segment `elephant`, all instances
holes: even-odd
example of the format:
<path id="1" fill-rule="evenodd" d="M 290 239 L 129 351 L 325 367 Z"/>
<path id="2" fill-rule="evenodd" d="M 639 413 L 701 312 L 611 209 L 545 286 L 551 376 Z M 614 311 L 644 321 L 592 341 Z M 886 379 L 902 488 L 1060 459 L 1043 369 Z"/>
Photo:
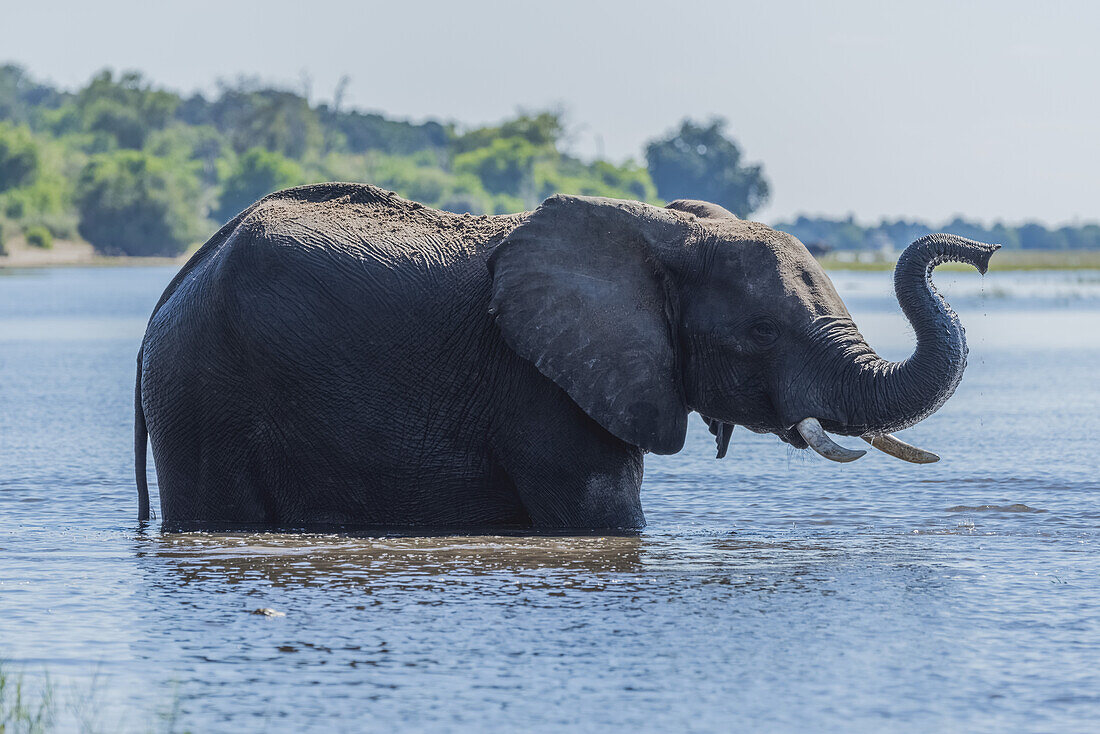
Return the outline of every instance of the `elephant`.
<path id="1" fill-rule="evenodd" d="M 932 269 L 946 260 L 968 263 L 984 273 L 995 246 L 943 233 L 921 237 L 904 251 L 895 268 L 896 296 L 916 335 L 916 351 L 902 362 L 886 361 L 869 347 L 823 269 L 796 238 L 706 202 L 679 200 L 665 206 L 589 196 L 553 195 L 530 213 L 478 217 L 438 211 L 367 184 L 329 183 L 292 188 L 266 196 L 226 224 L 178 271 L 153 310 L 139 351 L 135 401 L 135 459 L 141 521 L 149 518 L 146 449 L 152 446 L 164 527 L 371 527 L 436 529 L 629 530 L 645 526 L 640 499 L 644 453 L 673 454 L 683 448 L 689 413 L 705 418 L 723 455 L 735 424 L 843 462 L 864 454 L 838 445 L 827 433 L 862 437 L 877 448 L 918 464 L 937 458 L 890 435 L 928 417 L 950 397 L 962 378 L 968 352 L 961 322 L 930 281 Z"/>

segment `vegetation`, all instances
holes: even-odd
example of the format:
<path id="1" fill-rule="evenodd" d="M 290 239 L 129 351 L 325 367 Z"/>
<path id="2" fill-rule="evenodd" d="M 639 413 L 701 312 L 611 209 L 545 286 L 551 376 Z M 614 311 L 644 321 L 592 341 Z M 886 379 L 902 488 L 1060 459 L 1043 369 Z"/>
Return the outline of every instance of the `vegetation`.
<path id="1" fill-rule="evenodd" d="M 1055 251 L 1033 250 L 1004 250 L 997 253 L 990 261 L 989 271 L 1052 270 L 1100 270 L 1100 250 L 1061 250 Z M 889 271 L 893 270 L 895 263 L 894 258 L 880 255 L 859 257 L 844 257 L 840 255 L 852 253 L 828 253 L 821 258 L 822 265 L 828 270 Z M 971 266 L 956 263 L 947 263 L 941 266 L 939 270 L 958 271 L 971 271 Z"/>
<path id="2" fill-rule="evenodd" d="M 38 174 L 40 167 L 39 152 L 28 130 L 5 124 L 0 127 L 0 192 L 27 187 L 33 183 Z"/>
<path id="3" fill-rule="evenodd" d="M 200 235 L 197 179 L 165 159 L 138 150 L 118 150 L 93 156 L 82 171 L 76 186 L 74 201 L 80 217 L 79 233 L 104 254 L 143 255 L 175 255 L 181 252 Z"/>
<path id="4" fill-rule="evenodd" d="M 52 728 L 55 708 L 51 692 L 48 687 L 37 694 L 30 691 L 22 676 L 9 674 L 0 664 L 0 734 L 12 733 L 29 734 L 48 731 Z"/>
<path id="5" fill-rule="evenodd" d="M 121 255 L 175 255 L 201 240 L 256 199 L 272 191 L 298 184 L 329 180 L 370 182 L 431 206 L 476 214 L 514 212 L 532 208 L 552 193 L 599 195 L 655 202 L 691 197 L 717 203 L 745 218 L 767 202 L 771 189 L 760 164 L 748 163 L 721 119 L 700 123 L 689 120 L 645 147 L 645 163 L 582 160 L 568 152 L 562 115 L 551 112 L 521 113 L 496 125 L 467 129 L 436 121 L 415 123 L 342 107 L 343 81 L 331 101 L 312 105 L 305 95 L 246 79 L 220 84 L 214 96 L 180 94 L 155 87 L 139 73 L 100 71 L 80 90 L 65 91 L 37 81 L 17 65 L 0 65 L 0 248 L 20 234 L 32 245 L 48 248 L 54 239 L 84 238 L 102 253 Z M 775 225 L 824 250 L 898 250 L 927 231 L 945 231 L 1005 245 L 1006 250 L 1100 250 L 1100 224 L 1051 228 L 1035 223 L 984 226 L 958 218 L 940 226 L 904 219 L 865 226 L 851 219 L 801 217 Z"/>
<path id="6" fill-rule="evenodd" d="M 110 717 L 102 707 L 94 681 L 89 689 L 67 686 L 58 694 L 47 676 L 42 684 L 33 684 L 21 673 L 0 661 L 0 734 L 45 734 L 56 731 L 78 731 L 85 732 L 114 731 L 120 728 L 131 729 L 120 719 L 112 726 L 102 725 L 101 721 Z M 147 721 L 141 728 L 146 731 L 171 733 L 180 730 L 181 701 L 176 690 L 174 695 L 155 711 L 149 712 Z"/>
<path id="7" fill-rule="evenodd" d="M 29 245 L 43 249 L 50 249 L 53 244 L 53 237 L 49 230 L 43 226 L 39 225 L 35 225 L 28 228 L 25 234 L 26 239 Z"/>
<path id="8" fill-rule="evenodd" d="M 219 220 L 228 221 L 250 204 L 268 193 L 307 182 L 305 174 L 298 164 L 277 152 L 254 146 L 238 159 L 225 174 L 216 215 Z"/>
<path id="9" fill-rule="evenodd" d="M 724 121 L 716 120 L 702 126 L 685 119 L 679 129 L 666 138 L 650 142 L 646 149 L 648 168 L 660 196 L 667 200 L 683 198 L 699 199 L 715 203 L 744 218 L 767 202 L 770 192 L 761 165 L 743 165 L 741 149 L 724 134 Z"/>
<path id="10" fill-rule="evenodd" d="M 549 112 L 520 114 L 497 125 L 464 130 L 435 121 L 414 123 L 341 108 L 342 86 L 331 103 L 312 105 L 304 95 L 246 80 L 220 85 L 212 99 L 198 93 L 187 97 L 155 87 L 137 73 L 98 72 L 84 88 L 69 93 L 35 81 L 20 66 L 0 65 L 0 225 L 7 234 L 21 233 L 40 245 L 79 234 L 104 255 L 176 255 L 266 193 L 298 184 L 328 180 L 362 181 L 376 184 L 432 206 L 477 214 L 528 210 L 553 193 L 601 195 L 658 202 L 657 191 L 647 169 L 633 162 L 584 161 L 563 150 L 565 129 L 560 115 Z"/>
<path id="11" fill-rule="evenodd" d="M 1017 226 L 1010 226 L 1000 222 L 987 226 L 958 217 L 937 227 L 921 221 L 885 220 L 876 225 L 860 226 L 851 216 L 842 219 L 800 217 L 793 220 L 779 223 L 777 227 L 796 236 L 807 245 L 820 244 L 831 250 L 900 250 L 919 237 L 932 232 L 947 232 L 980 241 L 1000 244 L 1007 250 L 1039 250 L 1044 251 L 1089 250 L 1100 251 L 1100 225 L 1090 224 L 1049 229 L 1040 224 L 1032 222 Z"/>

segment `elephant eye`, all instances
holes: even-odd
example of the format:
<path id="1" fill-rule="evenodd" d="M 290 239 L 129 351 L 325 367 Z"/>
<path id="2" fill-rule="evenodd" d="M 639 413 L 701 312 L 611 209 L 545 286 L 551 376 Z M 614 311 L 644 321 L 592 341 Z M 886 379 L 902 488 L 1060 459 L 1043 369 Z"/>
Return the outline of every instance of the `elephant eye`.
<path id="1" fill-rule="evenodd" d="M 778 328 L 769 320 L 763 319 L 753 323 L 749 330 L 750 335 L 754 341 L 763 346 L 771 345 L 779 336 Z"/>

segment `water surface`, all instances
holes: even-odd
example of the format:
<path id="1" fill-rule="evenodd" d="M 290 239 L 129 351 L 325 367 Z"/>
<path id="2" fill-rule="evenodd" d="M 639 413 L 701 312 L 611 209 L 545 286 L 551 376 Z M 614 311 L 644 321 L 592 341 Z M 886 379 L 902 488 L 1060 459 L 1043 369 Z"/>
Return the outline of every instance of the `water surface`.
<path id="1" fill-rule="evenodd" d="M 643 730 L 1094 730 L 1100 723 L 1100 493 L 1095 443 L 1100 427 L 1100 273 L 942 274 L 936 278 L 969 329 L 970 367 L 956 396 L 938 414 L 903 435 L 943 456 L 940 464 L 914 467 L 875 452 L 851 465 L 836 465 L 739 428 L 726 460 L 714 461 L 713 440 L 697 417 L 682 454 L 647 458 L 643 501 L 650 527 L 635 536 L 383 538 L 333 536 L 170 534 L 137 527 L 131 451 L 133 362 L 148 313 L 174 272 L 166 268 L 95 268 L 0 273 L 0 657 L 36 682 L 48 674 L 72 727 L 83 721 L 107 731 L 156 730 L 160 715 L 176 709 L 179 726 L 196 730 L 358 731 L 383 727 L 492 730 L 627 727 Z M 865 335 L 886 357 L 903 358 L 913 343 L 884 273 L 835 273 L 833 279 Z"/>

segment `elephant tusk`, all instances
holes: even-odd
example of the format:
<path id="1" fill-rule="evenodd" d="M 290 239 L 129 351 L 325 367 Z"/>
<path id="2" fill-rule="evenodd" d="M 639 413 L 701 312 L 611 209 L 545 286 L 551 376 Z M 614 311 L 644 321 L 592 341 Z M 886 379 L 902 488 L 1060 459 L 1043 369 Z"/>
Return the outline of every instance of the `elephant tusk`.
<path id="1" fill-rule="evenodd" d="M 934 463 L 940 460 L 940 456 L 904 442 L 890 434 L 879 436 L 867 435 L 860 437 L 875 448 L 883 452 L 902 460 L 913 463 L 922 464 Z"/>
<path id="2" fill-rule="evenodd" d="M 835 443 L 827 434 L 817 419 L 810 417 L 799 421 L 795 426 L 798 432 L 810 447 L 818 454 L 833 461 L 844 463 L 854 461 L 867 453 L 863 450 L 850 450 Z"/>

